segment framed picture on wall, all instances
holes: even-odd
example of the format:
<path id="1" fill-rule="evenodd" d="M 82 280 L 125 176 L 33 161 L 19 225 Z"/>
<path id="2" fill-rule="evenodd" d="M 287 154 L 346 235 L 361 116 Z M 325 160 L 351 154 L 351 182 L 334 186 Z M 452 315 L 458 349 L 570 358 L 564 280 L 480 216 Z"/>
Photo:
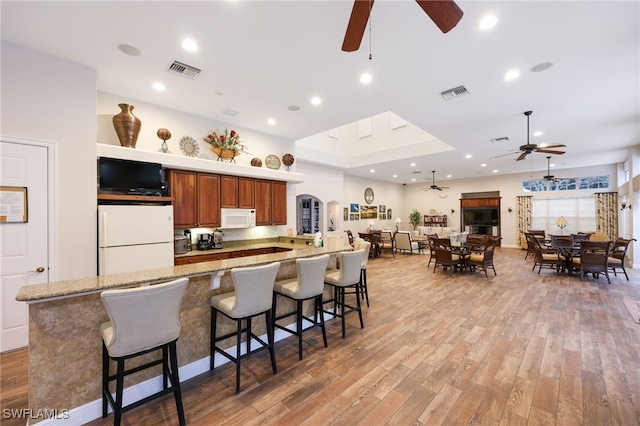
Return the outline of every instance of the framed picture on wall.
<path id="1" fill-rule="evenodd" d="M 359 220 L 359 214 L 357 213 L 350 213 L 350 220 L 355 221 L 355 220 Z"/>
<path id="2" fill-rule="evenodd" d="M 382 214 L 386 214 L 386 205 L 379 205 L 378 210 L 378 212 Z"/>
<path id="3" fill-rule="evenodd" d="M 388 210 L 387 208 L 387 216 L 388 220 L 392 220 L 393 219 L 392 210 L 390 207 Z"/>
<path id="4" fill-rule="evenodd" d="M 343 210 L 343 219 L 344 221 L 348 221 L 349 219 L 349 210 L 346 206 Z"/>
<path id="5" fill-rule="evenodd" d="M 360 215 L 361 219 L 376 219 L 378 215 L 377 212 L 377 206 L 373 206 L 361 205 L 360 208 Z"/>
<path id="6" fill-rule="evenodd" d="M 355 203 L 351 203 L 350 206 L 350 212 L 353 213 L 359 213 L 360 209 L 359 208 L 359 204 Z"/>

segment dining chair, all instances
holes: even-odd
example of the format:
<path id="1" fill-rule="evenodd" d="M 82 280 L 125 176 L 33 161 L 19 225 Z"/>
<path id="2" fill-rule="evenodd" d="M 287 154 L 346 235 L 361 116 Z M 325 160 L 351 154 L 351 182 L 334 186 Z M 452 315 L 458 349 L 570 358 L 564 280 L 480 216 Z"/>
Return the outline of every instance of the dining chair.
<path id="1" fill-rule="evenodd" d="M 354 237 L 351 230 L 345 230 L 344 232 L 348 233 L 347 234 L 348 241 L 349 245 L 353 247 L 354 241 Z"/>
<path id="2" fill-rule="evenodd" d="M 624 239 L 619 237 L 613 244 L 608 260 L 608 265 L 610 269 L 614 274 L 614 276 L 617 276 L 616 270 L 620 268 L 623 272 L 628 282 L 629 278 L 625 269 L 625 260 L 627 251 L 629 246 L 632 241 L 637 241 L 634 238 L 630 239 Z"/>
<path id="3" fill-rule="evenodd" d="M 433 272 L 435 273 L 437 267 L 442 267 L 445 271 L 448 267 L 450 275 L 453 275 L 454 269 L 458 268 L 462 270 L 464 266 L 464 258 L 458 254 L 452 252 L 450 240 L 445 238 L 434 238 L 435 254 L 435 263 Z"/>
<path id="4" fill-rule="evenodd" d="M 551 249 L 543 247 L 539 239 L 534 235 L 527 236 L 534 246 L 534 264 L 532 268 L 532 272 L 538 265 L 538 274 L 540 274 L 542 268 L 554 269 L 558 273 L 566 267 L 568 260 L 560 256 L 560 252 L 558 249 L 552 248 Z"/>
<path id="5" fill-rule="evenodd" d="M 571 261 L 573 268 L 579 271 L 581 282 L 587 273 L 591 273 L 594 278 L 598 278 L 600 273 L 604 274 L 610 285 L 610 281 L 608 273 L 608 262 L 609 252 L 611 245 L 611 241 L 602 242 L 594 241 L 584 241 L 580 243 L 579 256 L 574 256 Z"/>
<path id="6" fill-rule="evenodd" d="M 488 238 L 481 252 L 472 252 L 466 260 L 466 266 L 474 271 L 479 270 L 484 271 L 486 279 L 488 276 L 487 271 L 489 268 L 493 270 L 495 276 L 497 276 L 493 261 L 495 249 L 498 240 L 494 238 Z"/>
<path id="7" fill-rule="evenodd" d="M 390 251 L 395 259 L 395 238 L 391 231 L 381 231 L 380 249 L 380 253 L 386 251 Z"/>

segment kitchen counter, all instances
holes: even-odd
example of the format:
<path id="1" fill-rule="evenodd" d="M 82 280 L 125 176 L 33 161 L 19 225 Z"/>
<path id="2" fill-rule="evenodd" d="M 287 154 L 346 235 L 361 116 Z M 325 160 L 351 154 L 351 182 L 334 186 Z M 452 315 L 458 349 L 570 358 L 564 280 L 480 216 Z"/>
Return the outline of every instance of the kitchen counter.
<path id="1" fill-rule="evenodd" d="M 50 299 L 88 294 L 99 292 L 109 289 L 155 283 L 179 278 L 216 273 L 238 267 L 259 265 L 277 261 L 285 261 L 327 253 L 332 253 L 351 248 L 343 246 L 342 239 L 336 239 L 332 247 L 327 246 L 319 248 L 315 248 L 297 241 L 290 243 L 276 241 L 272 242 L 248 243 L 221 249 L 201 251 L 195 250 L 176 256 L 181 257 L 201 255 L 214 252 L 218 253 L 273 247 L 285 248 L 291 250 L 277 253 L 228 259 L 162 268 L 133 272 L 101 276 L 26 286 L 22 287 L 17 295 L 16 300 L 31 303 L 36 303 Z"/>
<path id="2" fill-rule="evenodd" d="M 101 416 L 101 365 L 102 343 L 100 324 L 109 318 L 100 296 L 102 290 L 162 282 L 188 276 L 189 282 L 182 301 L 179 318 L 181 326 L 180 336 L 177 344 L 181 381 L 209 371 L 210 311 L 210 299 L 212 295 L 234 290 L 230 272 L 232 268 L 282 262 L 276 280 L 288 279 L 297 276 L 296 259 L 330 253 L 329 268 L 335 268 L 338 252 L 351 249 L 342 238 L 328 238 L 324 247 L 316 248 L 307 245 L 305 241 L 287 242 L 277 238 L 229 245 L 226 250 L 248 250 L 269 247 L 277 247 L 291 250 L 268 254 L 262 254 L 127 273 L 48 283 L 23 287 L 16 298 L 29 304 L 29 408 L 35 412 L 44 409 L 69 410 L 70 418 L 57 424 L 85 424 Z M 161 378 L 152 370 L 136 372 L 127 378 L 126 384 L 129 391 L 147 396 L 161 388 Z M 218 325 L 220 334 L 235 331 L 235 322 L 222 320 Z M 278 315 L 295 310 L 294 302 L 283 300 L 278 305 Z M 263 321 L 256 321 L 253 328 L 257 336 L 267 333 Z M 331 288 L 325 287 L 325 300 L 332 296 Z M 288 333 L 283 332 L 280 336 L 276 332 L 276 339 L 288 337 Z M 313 315 L 313 306 L 309 305 L 307 315 Z M 193 255 L 204 254 L 196 250 Z M 228 342 L 230 348 L 235 342 Z"/>

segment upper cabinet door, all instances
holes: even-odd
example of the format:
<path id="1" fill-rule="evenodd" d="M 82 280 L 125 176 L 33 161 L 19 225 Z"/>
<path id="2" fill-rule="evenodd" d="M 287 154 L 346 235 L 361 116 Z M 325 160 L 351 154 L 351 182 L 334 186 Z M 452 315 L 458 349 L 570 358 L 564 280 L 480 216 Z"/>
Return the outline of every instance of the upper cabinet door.
<path id="1" fill-rule="evenodd" d="M 238 208 L 255 208 L 255 179 L 251 178 L 238 177 Z"/>
<path id="2" fill-rule="evenodd" d="M 221 176 L 220 199 L 222 209 L 223 208 L 255 208 L 255 192 L 254 194 L 255 179 L 251 178 L 247 178 L 230 176 Z"/>
<path id="3" fill-rule="evenodd" d="M 197 200 L 198 210 L 198 225 L 202 227 L 212 227 L 221 225 L 221 217 L 219 197 L 220 187 L 220 175 L 198 173 L 197 178 L 197 192 L 198 196 Z"/>
<path id="4" fill-rule="evenodd" d="M 255 198 L 256 220 L 256 225 L 261 226 L 272 225 L 272 206 L 271 200 L 272 182 L 263 180 L 255 180 Z"/>
<path id="5" fill-rule="evenodd" d="M 271 194 L 272 194 L 271 206 L 272 208 L 272 225 L 287 225 L 287 182 L 273 181 Z"/>
<path id="6" fill-rule="evenodd" d="M 197 226 L 196 211 L 196 173 L 182 171 L 170 170 L 169 175 L 169 179 L 171 196 L 174 197 L 173 205 L 174 207 L 174 228 L 184 228 Z"/>

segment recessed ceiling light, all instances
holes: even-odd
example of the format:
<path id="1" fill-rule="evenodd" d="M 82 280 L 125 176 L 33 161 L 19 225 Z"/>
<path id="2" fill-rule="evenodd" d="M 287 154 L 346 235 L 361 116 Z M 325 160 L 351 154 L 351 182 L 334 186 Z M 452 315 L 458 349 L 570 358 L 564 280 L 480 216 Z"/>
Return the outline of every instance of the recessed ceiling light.
<path id="1" fill-rule="evenodd" d="M 416 165 L 416 163 L 412 163 L 411 162 L 410 167 L 415 167 Z"/>
<path id="2" fill-rule="evenodd" d="M 541 72 L 546 70 L 553 66 L 553 63 L 551 62 L 546 62 L 533 66 L 530 71 L 533 72 Z"/>
<path id="3" fill-rule="evenodd" d="M 375 173 L 375 169 L 370 169 L 369 172 L 371 173 Z"/>
<path id="4" fill-rule="evenodd" d="M 417 180 L 414 178 L 413 178 L 410 180 L 414 182 Z"/>
<path id="5" fill-rule="evenodd" d="M 276 120 L 272 118 L 269 118 L 267 121 L 268 124 L 270 125 L 274 125 L 276 124 Z"/>
<path id="6" fill-rule="evenodd" d="M 464 156 L 466 157 L 464 158 L 468 159 L 472 158 L 472 155 L 470 154 L 468 154 Z"/>
<path id="7" fill-rule="evenodd" d="M 553 163 L 552 163 L 548 165 L 551 167 L 553 167 L 557 165 Z"/>
<path id="8" fill-rule="evenodd" d="M 116 46 L 121 52 L 130 56 L 139 56 L 141 55 L 141 51 L 137 48 L 133 46 L 126 44 L 120 44 Z"/>
<path id="9" fill-rule="evenodd" d="M 483 163 L 479 166 L 484 167 L 488 166 L 487 165 L 486 163 Z"/>
<path id="10" fill-rule="evenodd" d="M 182 42 L 181 46 L 186 50 L 192 52 L 194 52 L 198 50 L 198 47 L 195 41 L 191 39 L 186 39 Z"/>
<path id="11" fill-rule="evenodd" d="M 152 85 L 152 87 L 157 91 L 161 91 L 161 92 L 166 90 L 166 88 L 163 83 L 157 82 Z"/>
<path id="12" fill-rule="evenodd" d="M 445 177 L 450 178 L 453 176 L 450 174 Z"/>
<path id="13" fill-rule="evenodd" d="M 316 106 L 321 104 L 322 102 L 322 100 L 318 97 L 314 97 L 311 99 L 311 103 Z"/>
<path id="14" fill-rule="evenodd" d="M 397 178 L 398 176 L 399 175 L 395 174 L 394 173 L 393 178 Z"/>
<path id="15" fill-rule="evenodd" d="M 287 108 L 289 109 L 287 110 L 296 112 L 299 111 L 301 108 L 300 107 L 295 105 L 292 105 Z"/>
<path id="16" fill-rule="evenodd" d="M 367 73 L 365 73 L 360 76 L 360 82 L 364 84 L 367 84 L 371 82 L 372 80 L 372 78 L 371 74 Z"/>
<path id="17" fill-rule="evenodd" d="M 537 136 L 535 137 L 542 136 L 544 133 L 542 131 L 537 131 L 533 133 L 533 136 Z"/>
<path id="18" fill-rule="evenodd" d="M 496 25 L 498 21 L 497 17 L 496 17 L 492 15 L 488 15 L 484 17 L 483 17 L 478 27 L 479 29 L 484 30 L 490 29 Z"/>
<path id="19" fill-rule="evenodd" d="M 492 170 L 492 173 L 498 173 L 498 171 L 499 170 L 496 169 Z"/>
<path id="20" fill-rule="evenodd" d="M 519 77 L 520 73 L 516 70 L 512 70 L 508 72 L 507 73 L 504 77 L 504 79 L 508 81 L 513 80 Z"/>

